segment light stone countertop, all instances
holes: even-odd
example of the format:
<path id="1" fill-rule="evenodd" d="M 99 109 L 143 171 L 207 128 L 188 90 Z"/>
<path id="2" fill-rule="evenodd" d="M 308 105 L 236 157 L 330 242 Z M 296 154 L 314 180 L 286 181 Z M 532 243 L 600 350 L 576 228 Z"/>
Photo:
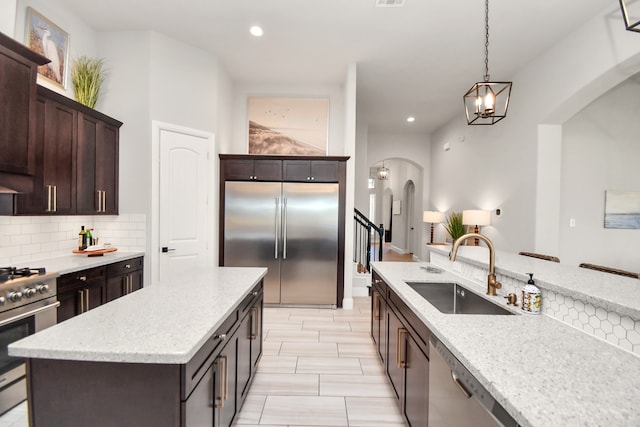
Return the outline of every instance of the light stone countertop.
<path id="1" fill-rule="evenodd" d="M 70 254 L 66 256 L 31 261 L 17 267 L 46 268 L 46 272 L 57 272 L 61 275 L 87 269 L 118 262 L 128 259 L 136 258 L 145 255 L 144 252 L 124 252 L 117 251 L 106 253 L 102 256 L 94 256 L 90 257 L 85 254 Z"/>
<path id="2" fill-rule="evenodd" d="M 640 280 L 598 271 L 538 259 L 501 251 L 496 251 L 495 268 L 497 273 L 526 282 L 529 278 L 526 273 L 534 273 L 534 279 L 538 287 L 546 289 L 570 296 L 617 313 L 622 316 L 629 316 L 634 319 L 640 319 Z M 469 263 L 488 270 L 489 255 L 487 247 L 461 246 L 457 254 L 457 260 L 464 260 Z M 428 246 L 429 250 L 448 257 L 451 246 Z"/>
<path id="3" fill-rule="evenodd" d="M 636 426 L 640 424 L 640 358 L 544 315 L 531 315 L 519 314 L 514 316 L 462 315 L 443 314 L 407 285 L 404 281 L 450 281 L 459 283 L 506 308 L 505 298 L 484 296 L 485 288 L 451 272 L 429 273 L 421 268 L 430 264 L 424 263 L 374 262 L 373 268 L 428 327 L 436 337 L 440 339 L 506 410 L 524 427 L 534 426 L 539 427 Z M 508 307 L 514 312 L 520 309 Z"/>
<path id="4" fill-rule="evenodd" d="M 9 355 L 23 357 L 104 362 L 175 364 L 186 364 L 266 273 L 266 268 L 215 267 L 198 270 L 162 284 L 147 287 L 122 297 L 9 345 Z"/>

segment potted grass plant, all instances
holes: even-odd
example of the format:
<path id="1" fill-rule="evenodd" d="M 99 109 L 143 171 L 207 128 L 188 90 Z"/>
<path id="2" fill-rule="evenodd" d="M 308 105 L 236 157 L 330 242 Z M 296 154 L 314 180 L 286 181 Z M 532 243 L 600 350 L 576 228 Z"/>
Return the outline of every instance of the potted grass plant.
<path id="1" fill-rule="evenodd" d="M 462 213 L 453 212 L 447 217 L 446 232 L 450 235 L 454 242 L 460 237 L 465 234 L 465 227 L 462 221 Z"/>
<path id="2" fill-rule="evenodd" d="M 96 59 L 85 56 L 81 56 L 74 61 L 72 68 L 72 81 L 75 97 L 78 102 L 91 108 L 95 108 L 99 97 L 101 88 L 104 81 L 103 59 Z"/>

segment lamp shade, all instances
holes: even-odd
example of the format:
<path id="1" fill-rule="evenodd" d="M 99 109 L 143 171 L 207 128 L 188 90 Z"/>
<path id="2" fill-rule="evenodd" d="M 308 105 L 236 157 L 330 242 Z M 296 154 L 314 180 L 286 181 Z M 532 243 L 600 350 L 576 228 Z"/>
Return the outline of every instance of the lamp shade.
<path id="1" fill-rule="evenodd" d="M 463 212 L 462 219 L 463 225 L 484 226 L 491 224 L 491 212 L 487 210 L 464 210 Z"/>
<path id="2" fill-rule="evenodd" d="M 442 223 L 444 219 L 444 213 L 436 211 L 424 211 L 423 214 L 423 222 L 428 223 Z"/>

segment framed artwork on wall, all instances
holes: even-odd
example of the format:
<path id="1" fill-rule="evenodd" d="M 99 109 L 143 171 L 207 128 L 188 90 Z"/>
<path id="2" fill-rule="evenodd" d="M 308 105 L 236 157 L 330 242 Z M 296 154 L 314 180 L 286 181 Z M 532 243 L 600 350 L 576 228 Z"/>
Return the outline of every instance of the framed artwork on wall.
<path id="1" fill-rule="evenodd" d="M 613 191 L 607 190 L 605 193 L 605 206 L 604 227 L 616 229 L 640 229 L 640 192 L 622 191 Z"/>
<path id="2" fill-rule="evenodd" d="M 323 156 L 327 154 L 329 100 L 324 98 L 287 98 L 265 97 L 249 97 L 248 102 L 248 154 Z"/>
<path id="3" fill-rule="evenodd" d="M 69 37 L 68 33 L 63 30 L 34 9 L 28 6 L 26 15 L 27 23 L 26 45 L 32 50 L 48 58 L 52 62 L 38 67 L 38 73 L 40 77 L 66 90 L 67 82 L 67 71 L 68 55 Z"/>

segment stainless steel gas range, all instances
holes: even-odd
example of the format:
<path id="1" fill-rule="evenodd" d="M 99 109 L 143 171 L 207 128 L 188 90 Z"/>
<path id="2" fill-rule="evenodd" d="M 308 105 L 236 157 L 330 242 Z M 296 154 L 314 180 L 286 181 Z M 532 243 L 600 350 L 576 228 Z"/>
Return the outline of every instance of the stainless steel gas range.
<path id="1" fill-rule="evenodd" d="M 8 267 L 0 269 L 0 415 L 26 399 L 25 363 L 23 359 L 8 356 L 8 345 L 57 323 L 57 308 L 60 304 L 57 300 L 56 279 L 59 274 L 46 272 L 44 268 L 33 269 L 25 268 Z"/>

